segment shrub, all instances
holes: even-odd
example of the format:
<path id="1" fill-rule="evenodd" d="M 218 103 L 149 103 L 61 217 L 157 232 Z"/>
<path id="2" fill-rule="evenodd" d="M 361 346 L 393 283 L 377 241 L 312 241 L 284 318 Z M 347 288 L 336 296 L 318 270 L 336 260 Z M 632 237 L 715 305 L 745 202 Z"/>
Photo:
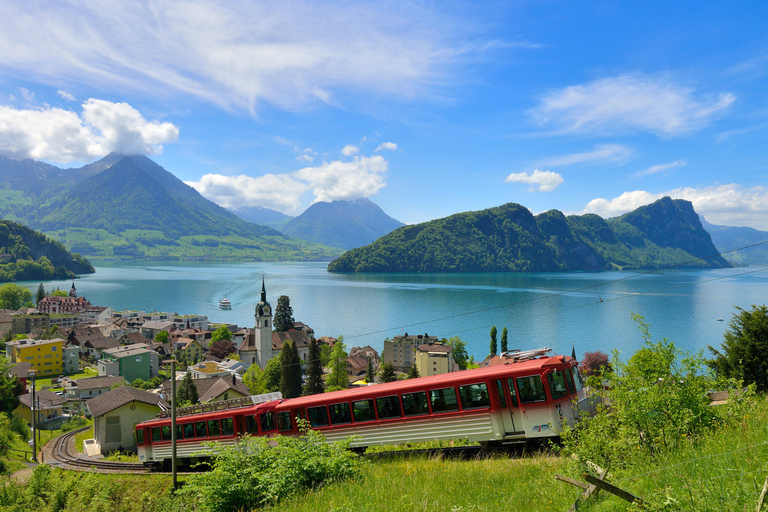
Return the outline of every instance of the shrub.
<path id="1" fill-rule="evenodd" d="M 20 415 L 13 413 L 8 414 L 10 422 L 11 431 L 19 435 L 21 439 L 26 440 L 31 437 L 31 431 L 25 420 Z"/>
<path id="2" fill-rule="evenodd" d="M 593 352 L 585 352 L 582 360 L 579 365 L 582 371 L 586 377 L 595 376 L 612 371 L 609 355 L 601 351 L 595 351 Z"/>

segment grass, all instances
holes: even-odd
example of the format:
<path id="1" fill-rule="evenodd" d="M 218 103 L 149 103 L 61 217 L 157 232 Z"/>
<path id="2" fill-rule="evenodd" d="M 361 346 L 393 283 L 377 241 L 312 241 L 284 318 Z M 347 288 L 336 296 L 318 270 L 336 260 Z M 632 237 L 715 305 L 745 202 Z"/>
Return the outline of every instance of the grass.
<path id="1" fill-rule="evenodd" d="M 92 439 L 94 436 L 93 429 L 92 420 L 88 420 L 90 424 L 90 428 L 86 430 L 75 435 L 75 447 L 78 452 L 84 452 L 84 440 L 88 439 Z"/>
<path id="2" fill-rule="evenodd" d="M 74 380 L 98 376 L 98 371 L 93 369 L 87 366 L 83 371 L 76 374 L 68 375 L 66 376 Z M 59 386 L 54 386 L 51 381 L 51 378 L 35 378 L 35 384 L 38 389 L 53 389 L 51 388 L 60 389 L 64 389 Z M 54 376 L 53 378 L 58 378 L 58 376 Z"/>

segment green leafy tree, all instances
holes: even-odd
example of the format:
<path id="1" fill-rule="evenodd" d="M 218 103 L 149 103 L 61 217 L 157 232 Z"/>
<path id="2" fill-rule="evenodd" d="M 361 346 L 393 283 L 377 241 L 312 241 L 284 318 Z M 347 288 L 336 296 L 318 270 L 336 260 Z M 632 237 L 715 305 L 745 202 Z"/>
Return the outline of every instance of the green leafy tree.
<path id="1" fill-rule="evenodd" d="M 268 361 L 268 362 L 262 373 L 259 387 L 264 390 L 264 393 L 274 392 L 279 390 L 281 374 L 280 357 L 274 357 Z"/>
<path id="2" fill-rule="evenodd" d="M 367 362 L 366 383 L 370 383 L 374 382 L 375 374 L 373 369 L 373 365 L 371 357 L 367 357 Z"/>
<path id="3" fill-rule="evenodd" d="M 708 347 L 715 357 L 706 363 L 719 375 L 741 381 L 745 385 L 754 384 L 758 392 L 763 393 L 768 392 L 768 366 L 765 358 L 768 353 L 768 307 L 753 305 L 751 310 L 747 310 L 737 307 L 735 312 L 724 335 L 724 340 L 719 351 L 712 347 Z"/>
<path id="4" fill-rule="evenodd" d="M 506 326 L 505 326 L 502 331 L 501 340 L 501 352 L 504 353 L 508 351 L 508 330 Z"/>
<path id="5" fill-rule="evenodd" d="M 324 389 L 322 376 L 323 374 L 320 348 L 316 340 L 312 337 L 309 342 L 308 350 L 307 371 L 307 376 L 304 391 L 304 395 L 310 395 L 322 393 Z"/>
<path id="6" fill-rule="evenodd" d="M 223 325 L 218 328 L 212 333 L 211 341 L 211 345 L 216 342 L 221 340 L 225 340 L 230 341 L 232 336 L 231 333 L 226 325 Z"/>
<path id="7" fill-rule="evenodd" d="M 348 388 L 349 380 L 346 367 L 348 354 L 345 349 L 342 336 L 338 336 L 338 340 L 334 346 L 330 356 L 330 360 L 329 364 L 331 369 L 327 382 L 329 390 L 342 389 Z"/>
<path id="8" fill-rule="evenodd" d="M 45 289 L 43 283 L 40 283 L 37 290 L 36 295 L 36 304 L 43 300 L 46 294 Z"/>
<path id="9" fill-rule="evenodd" d="M 52 292 L 51 295 L 51 296 L 58 297 L 66 297 L 69 295 L 68 292 L 61 290 L 59 290 L 58 288 Z"/>
<path id="10" fill-rule="evenodd" d="M 243 376 L 243 382 L 248 388 L 251 394 L 257 395 L 266 393 L 266 390 L 264 390 L 260 387 L 261 383 L 262 371 L 258 364 L 252 364 L 248 369 Z"/>
<path id="11" fill-rule="evenodd" d="M 11 283 L 7 283 L 0 286 L 0 309 L 6 309 L 17 310 L 23 307 L 27 304 L 31 302 L 32 295 L 30 289 Z"/>
<path id="12" fill-rule="evenodd" d="M 498 353 L 497 330 L 495 324 L 490 331 L 490 355 L 495 355 Z"/>
<path id="13" fill-rule="evenodd" d="M 160 343 L 167 343 L 169 338 L 169 333 L 166 331 L 161 331 L 156 334 L 155 338 L 155 342 Z"/>
<path id="14" fill-rule="evenodd" d="M 417 364 L 412 364 L 407 375 L 407 378 L 410 379 L 419 378 L 420 376 L 418 369 L 416 365 Z"/>
<path id="15" fill-rule="evenodd" d="M 333 348 L 333 346 L 327 344 L 323 344 L 320 348 L 320 352 L 321 366 L 324 368 L 328 366 L 330 362 L 331 355 Z"/>
<path id="16" fill-rule="evenodd" d="M 281 352 L 280 358 L 281 374 L 279 387 L 283 398 L 294 398 L 302 395 L 302 375 L 301 362 L 298 351 L 295 345 L 292 341 L 286 341 Z"/>
<path id="17" fill-rule="evenodd" d="M 453 347 L 452 355 L 455 362 L 460 370 L 466 370 L 470 362 L 470 359 L 467 353 L 466 346 L 466 342 L 462 341 L 458 336 L 454 336 L 444 342 Z"/>
<path id="18" fill-rule="evenodd" d="M 379 375 L 381 382 L 385 383 L 390 382 L 394 382 L 398 380 L 393 365 L 390 363 L 385 363 L 381 365 Z"/>
<path id="19" fill-rule="evenodd" d="M 176 396 L 178 406 L 184 406 L 181 404 L 188 404 L 192 405 L 197 404 L 199 399 L 198 392 L 192 377 L 191 371 L 187 371 L 183 379 L 178 384 Z"/>
<path id="20" fill-rule="evenodd" d="M 24 392 L 24 387 L 21 383 L 18 378 L 9 376 L 9 371 L 12 365 L 4 356 L 0 355 L 0 412 L 4 412 L 10 415 L 20 404 L 18 397 Z"/>
<path id="21" fill-rule="evenodd" d="M 287 331 L 293 328 L 295 323 L 293 316 L 293 311 L 291 306 L 289 297 L 287 295 L 283 295 L 278 298 L 277 308 L 276 306 L 273 318 L 273 327 L 276 332 L 282 332 Z"/>

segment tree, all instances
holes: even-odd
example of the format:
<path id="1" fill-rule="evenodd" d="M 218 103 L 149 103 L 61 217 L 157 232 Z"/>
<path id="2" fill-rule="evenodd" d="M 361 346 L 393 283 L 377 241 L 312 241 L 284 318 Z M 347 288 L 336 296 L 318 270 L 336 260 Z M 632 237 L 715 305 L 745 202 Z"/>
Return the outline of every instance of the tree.
<path id="1" fill-rule="evenodd" d="M 412 364 L 407 375 L 407 378 L 410 379 L 419 378 L 420 376 L 418 369 L 416 365 L 417 364 Z"/>
<path id="2" fill-rule="evenodd" d="M 712 347 L 708 347 L 715 357 L 706 363 L 720 376 L 736 379 L 742 381 L 743 385 L 755 384 L 756 390 L 761 393 L 768 392 L 768 370 L 765 363 L 765 355 L 768 351 L 768 309 L 766 305 L 759 306 L 753 305 L 751 310 L 745 310 L 737 306 L 735 312 L 724 335 L 724 340 L 719 351 Z"/>
<path id="3" fill-rule="evenodd" d="M 366 383 L 370 383 L 374 382 L 374 379 L 375 375 L 373 369 L 373 365 L 371 357 L 367 357 L 367 362 Z"/>
<path id="4" fill-rule="evenodd" d="M 0 412 L 4 412 L 10 415 L 18 407 L 20 402 L 18 398 L 24 391 L 24 387 L 16 376 L 10 378 L 9 373 L 11 366 L 10 362 L 4 356 L 0 355 Z"/>
<path id="5" fill-rule="evenodd" d="M 281 352 L 280 358 L 281 374 L 279 387 L 283 398 L 294 398 L 302 395 L 302 373 L 301 362 L 298 351 L 294 342 L 290 341 L 286 341 Z"/>
<path id="6" fill-rule="evenodd" d="M 508 330 L 506 326 L 505 326 L 502 331 L 501 342 L 501 353 L 504 353 L 508 351 Z"/>
<path id="7" fill-rule="evenodd" d="M 212 343 L 209 348 L 209 354 L 210 354 L 218 358 L 223 359 L 236 352 L 237 350 L 236 346 L 232 342 L 227 339 L 222 338 Z"/>
<path id="8" fill-rule="evenodd" d="M 184 377 L 178 385 L 176 396 L 177 402 L 177 407 L 183 404 L 188 404 L 193 405 L 197 403 L 199 399 L 198 392 L 192 377 L 191 371 L 187 371 Z"/>
<path id="9" fill-rule="evenodd" d="M 390 382 L 394 382 L 398 380 L 393 366 L 391 363 L 385 363 L 381 365 L 379 376 L 381 382 L 385 383 Z"/>
<path id="10" fill-rule="evenodd" d="M 218 328 L 212 333 L 211 341 L 211 345 L 216 342 L 221 340 L 225 340 L 230 341 L 232 335 L 227 326 L 223 325 Z"/>
<path id="11" fill-rule="evenodd" d="M 61 290 L 59 290 L 58 288 L 52 292 L 51 295 L 51 296 L 58 297 L 67 297 L 69 296 L 68 292 Z"/>
<path id="12" fill-rule="evenodd" d="M 261 375 L 259 387 L 264 390 L 263 393 L 275 392 L 279 390 L 281 374 L 280 357 L 274 357 L 269 360 Z"/>
<path id="13" fill-rule="evenodd" d="M 496 355 L 498 352 L 497 333 L 497 329 L 495 325 L 490 329 L 490 355 Z"/>
<path id="14" fill-rule="evenodd" d="M 606 373 L 611 372 L 612 368 L 608 354 L 600 351 L 595 351 L 593 352 L 585 352 L 585 353 L 579 365 L 585 376 L 588 377 L 595 375 L 600 375 Z"/>
<path id="15" fill-rule="evenodd" d="M 40 283 L 37 290 L 36 297 L 36 304 L 37 304 L 42 300 L 43 300 L 46 294 L 45 289 L 43 283 Z"/>
<path id="16" fill-rule="evenodd" d="M 316 340 L 312 337 L 310 339 L 308 348 L 307 375 L 304 391 L 304 395 L 310 395 L 322 393 L 324 391 L 324 387 L 322 378 L 323 372 L 320 352 L 320 348 Z"/>
<path id="17" fill-rule="evenodd" d="M 321 365 L 323 368 L 328 366 L 330 362 L 330 359 L 333 348 L 333 346 L 327 344 L 323 344 L 320 348 L 320 355 Z"/>
<path id="18" fill-rule="evenodd" d="M 273 324 L 275 332 L 282 332 L 287 331 L 293 328 L 295 322 L 292 309 L 290 305 L 290 300 L 288 296 L 283 295 L 278 298 L 277 308 L 276 307 L 273 319 Z"/>
<path id="19" fill-rule="evenodd" d="M 331 372 L 328 378 L 327 382 L 329 390 L 344 389 L 348 388 L 349 380 L 346 368 L 348 354 L 345 349 L 343 341 L 343 337 L 339 336 L 338 340 L 334 346 L 330 356 L 330 362 Z"/>
<path id="20" fill-rule="evenodd" d="M 459 337 L 455 336 L 445 341 L 445 343 L 453 347 L 452 355 L 455 362 L 459 368 L 459 370 L 467 370 L 470 360 L 466 348 L 466 342 L 462 341 Z"/>
<path id="21" fill-rule="evenodd" d="M 28 303 L 31 303 L 32 294 L 30 290 L 24 287 L 11 283 L 6 283 L 0 287 L 0 309 L 4 309 L 17 310 L 23 307 Z"/>
<path id="22" fill-rule="evenodd" d="M 246 386 L 249 390 L 252 395 L 257 395 L 266 393 L 266 391 L 261 389 L 260 386 L 261 377 L 263 372 L 262 371 L 258 364 L 252 364 L 248 369 L 243 376 L 243 381 Z"/>
<path id="23" fill-rule="evenodd" d="M 155 338 L 155 342 L 160 343 L 167 343 L 169 338 L 169 335 L 167 331 L 161 331 L 156 334 Z"/>

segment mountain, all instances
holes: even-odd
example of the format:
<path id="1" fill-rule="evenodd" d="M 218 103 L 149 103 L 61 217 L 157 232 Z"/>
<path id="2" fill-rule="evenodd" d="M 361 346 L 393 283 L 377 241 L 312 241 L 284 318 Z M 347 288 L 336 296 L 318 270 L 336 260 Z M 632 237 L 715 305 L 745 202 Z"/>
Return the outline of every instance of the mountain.
<path id="1" fill-rule="evenodd" d="M 354 201 L 347 201 L 319 202 L 312 205 L 302 214 L 290 220 L 281 231 L 287 235 L 333 247 L 349 249 L 368 244 L 404 224 L 386 215 L 380 207 L 365 197 Z"/>
<path id="2" fill-rule="evenodd" d="M 5 282 L 21 280 L 44 280 L 72 278 L 77 274 L 93 273 L 94 269 L 92 265 L 78 254 L 68 253 L 62 244 L 48 238 L 44 235 L 15 222 L 0 219 L 0 282 Z"/>
<path id="3" fill-rule="evenodd" d="M 251 206 L 249 207 L 241 207 L 229 209 L 236 215 L 246 221 L 270 227 L 279 230 L 289 221 L 294 218 L 278 211 L 258 206 Z"/>
<path id="4" fill-rule="evenodd" d="M 665 198 L 615 219 L 606 220 L 596 215 L 566 216 L 555 209 L 535 216 L 523 206 L 512 203 L 480 211 L 462 213 L 420 224 L 402 227 L 367 246 L 351 250 L 329 264 L 329 272 L 510 272 L 624 269 L 656 269 L 681 264 L 688 267 L 713 268 L 730 267 L 729 263 L 719 256 L 708 234 L 704 231 L 690 202 Z"/>
<path id="5" fill-rule="evenodd" d="M 713 241 L 719 252 L 723 252 L 725 259 L 739 265 L 764 266 L 768 265 L 768 244 L 764 244 L 768 239 L 768 232 L 748 227 L 736 227 L 711 224 L 705 220 L 703 216 L 699 217 L 704 228 L 711 236 Z M 740 248 L 751 246 L 756 244 L 762 244 L 757 246 L 735 251 Z"/>

